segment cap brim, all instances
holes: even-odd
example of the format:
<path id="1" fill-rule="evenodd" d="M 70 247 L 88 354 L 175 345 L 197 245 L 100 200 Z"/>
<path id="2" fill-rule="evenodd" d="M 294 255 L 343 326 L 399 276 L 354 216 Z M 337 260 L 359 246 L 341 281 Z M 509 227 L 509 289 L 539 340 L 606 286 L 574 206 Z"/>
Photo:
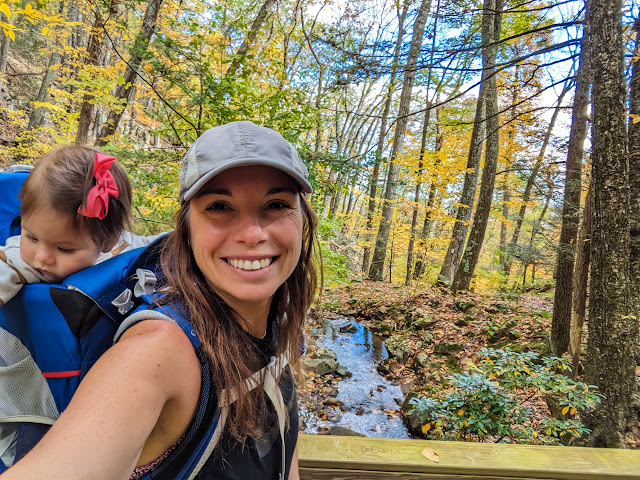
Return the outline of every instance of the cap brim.
<path id="1" fill-rule="evenodd" d="M 200 178 L 188 189 L 184 193 L 181 199 L 181 203 L 188 201 L 194 197 L 197 192 L 213 178 L 224 171 L 237 167 L 248 166 L 266 166 L 275 168 L 287 174 L 294 179 L 300 188 L 301 192 L 306 193 L 311 193 L 312 189 L 311 185 L 306 178 L 294 170 L 284 168 L 280 162 L 263 158 L 257 159 L 249 159 L 245 158 L 237 161 L 232 161 L 211 170 Z"/>

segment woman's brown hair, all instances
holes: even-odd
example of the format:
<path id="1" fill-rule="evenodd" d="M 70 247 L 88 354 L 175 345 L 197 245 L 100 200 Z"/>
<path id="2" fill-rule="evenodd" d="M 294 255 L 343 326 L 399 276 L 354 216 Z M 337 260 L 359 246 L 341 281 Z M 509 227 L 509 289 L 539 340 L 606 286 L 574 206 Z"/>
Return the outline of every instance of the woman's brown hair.
<path id="1" fill-rule="evenodd" d="M 217 392 L 236 390 L 237 394 L 234 408 L 230 409 L 228 423 L 229 431 L 236 439 L 243 441 L 249 436 L 255 437 L 263 433 L 267 410 L 262 388 L 249 391 L 243 381 L 261 368 L 259 353 L 251 339 L 245 332 L 235 312 L 210 287 L 196 263 L 190 243 L 189 214 L 190 202 L 185 202 L 178 212 L 176 229 L 169 235 L 161 256 L 162 267 L 166 278 L 168 292 L 162 299 L 162 303 L 176 303 L 183 308 L 210 361 L 213 380 Z M 316 293 L 317 275 L 315 256 L 319 254 L 316 235 L 317 219 L 305 197 L 300 193 L 301 206 L 304 219 L 300 259 L 291 275 L 279 288 L 274 296 L 271 311 L 278 323 L 278 340 L 277 355 L 288 351 L 291 364 L 297 365 L 301 354 L 301 339 L 305 316 Z"/>
<path id="2" fill-rule="evenodd" d="M 109 170 L 114 178 L 119 192 L 117 197 L 110 196 L 107 215 L 104 219 L 90 218 L 78 213 L 79 207 L 85 203 L 89 191 L 96 183 L 94 176 L 95 155 L 101 151 L 92 148 L 80 146 L 63 146 L 47 153 L 39 160 L 25 181 L 20 191 L 21 203 L 21 217 L 26 218 L 45 204 L 59 212 L 71 216 L 74 228 L 81 232 L 87 232 L 97 245 L 108 246 L 116 242 L 123 230 L 130 226 L 132 192 L 129 179 L 124 169 L 118 161 L 114 162 Z"/>

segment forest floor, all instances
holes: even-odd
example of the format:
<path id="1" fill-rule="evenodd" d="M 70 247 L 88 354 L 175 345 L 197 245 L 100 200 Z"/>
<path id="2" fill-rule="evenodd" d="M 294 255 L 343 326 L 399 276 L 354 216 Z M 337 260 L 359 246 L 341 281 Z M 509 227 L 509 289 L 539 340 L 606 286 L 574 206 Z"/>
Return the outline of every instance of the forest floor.
<path id="1" fill-rule="evenodd" d="M 426 287 L 419 290 L 389 283 L 363 282 L 326 289 L 322 301 L 324 317 L 340 317 L 355 321 L 384 337 L 400 335 L 410 340 L 411 352 L 406 362 L 393 362 L 386 377 L 401 384 L 405 395 L 411 392 L 433 392 L 439 389 L 453 373 L 469 370 L 481 359 L 479 353 L 482 348 L 507 348 L 519 352 L 533 351 L 542 356 L 550 354 L 549 337 L 553 297 L 554 292 L 488 295 L 466 292 L 454 294 L 447 288 Z M 326 405 L 327 391 L 339 389 L 341 376 L 329 374 L 321 379 L 312 374 L 307 376 L 300 400 L 305 408 L 315 410 L 321 418 L 331 418 L 338 405 Z M 542 394 L 529 390 L 518 400 L 531 411 L 530 422 L 535 428 L 544 417 L 549 417 L 549 409 Z M 640 449 L 640 422 L 630 426 L 625 438 L 628 448 Z M 422 351 L 430 357 L 428 367 L 416 365 L 415 358 Z M 636 374 L 640 399 L 640 367 L 636 367 Z M 441 345 L 453 346 L 443 354 Z M 422 322 L 420 330 L 415 328 L 416 322 Z M 483 441 L 493 441 L 491 435 Z"/>

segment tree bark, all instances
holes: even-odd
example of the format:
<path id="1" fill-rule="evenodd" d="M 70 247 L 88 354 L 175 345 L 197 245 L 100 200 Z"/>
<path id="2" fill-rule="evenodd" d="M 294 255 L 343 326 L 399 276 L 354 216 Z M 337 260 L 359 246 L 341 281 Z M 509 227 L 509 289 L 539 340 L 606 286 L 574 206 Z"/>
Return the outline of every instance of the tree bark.
<path id="1" fill-rule="evenodd" d="M 592 97 L 593 109 L 593 148 L 592 153 L 594 193 L 589 330 L 587 350 L 586 375 L 588 383 L 596 385 L 604 396 L 602 403 L 584 416 L 585 425 L 592 429 L 591 439 L 596 447 L 620 447 L 624 445 L 623 435 L 630 415 L 631 397 L 636 388 L 635 369 L 635 349 L 638 333 L 638 323 L 632 307 L 629 273 L 630 232 L 629 207 L 629 171 L 628 140 L 626 126 L 624 66 L 620 0 L 594 0 L 589 3 L 590 51 L 594 80 Z"/>
<path id="2" fill-rule="evenodd" d="M 407 126 L 409 118 L 411 95 L 416 72 L 417 60 L 422 44 L 424 29 L 431 4 L 431 0 L 422 0 L 413 28 L 413 35 L 407 60 L 396 125 L 396 130 L 391 154 L 387 179 L 387 184 L 383 201 L 381 221 L 376 239 L 376 243 L 369 273 L 369 279 L 381 281 L 383 277 L 383 269 L 385 260 L 391 222 L 393 215 L 393 203 L 395 199 L 399 169 L 396 159 L 398 155 L 403 149 Z"/>
<path id="3" fill-rule="evenodd" d="M 134 91 L 135 83 L 138 75 L 138 71 L 142 63 L 143 55 L 147 51 L 150 40 L 155 30 L 158 14 L 163 0 L 149 0 L 142 23 L 141 29 L 136 38 L 124 75 L 124 82 L 117 87 L 115 97 L 123 102 L 123 109 L 111 110 L 105 124 L 100 131 L 99 137 L 96 141 L 96 146 L 104 146 L 110 139 L 117 129 L 121 119 Z"/>
<path id="4" fill-rule="evenodd" d="M 391 106 L 392 98 L 395 87 L 395 81 L 404 33 L 404 23 L 410 1 L 404 0 L 402 10 L 398 12 L 398 33 L 390 75 L 389 84 L 385 100 L 384 109 L 382 115 L 380 131 L 376 153 L 374 166 L 370 177 L 369 194 L 365 241 L 366 243 L 363 252 L 362 270 L 363 274 L 368 273 L 370 265 L 371 247 L 368 243 L 371 241 L 370 233 L 373 227 L 373 219 L 376 209 L 377 184 L 378 184 L 380 172 L 380 167 L 386 134 L 388 118 Z"/>
<path id="5" fill-rule="evenodd" d="M 98 7 L 96 7 L 94 24 L 89 39 L 85 64 L 98 66 L 102 50 L 104 36 L 103 32 L 104 24 Z M 94 96 L 86 92 L 83 97 L 80 113 L 78 119 L 78 127 L 75 140 L 75 145 L 86 145 L 88 142 L 88 137 L 89 131 L 93 117 L 94 107 L 93 102 Z M 116 2 L 112 2 L 110 8 L 110 13 L 114 15 Z"/>
<path id="6" fill-rule="evenodd" d="M 571 325 L 569 350 L 569 354 L 572 359 L 572 375 L 575 380 L 578 377 L 579 363 L 582 341 L 582 334 L 585 317 L 589 266 L 590 266 L 593 200 L 593 188 L 590 183 L 585 203 L 582 223 L 578 237 L 576 261 L 574 277 L 573 296 L 572 302 L 573 314 Z"/>
<path id="7" fill-rule="evenodd" d="M 410 230 L 410 239 L 408 247 L 407 260 L 407 264 L 405 280 L 405 285 L 410 285 L 413 263 L 414 247 L 416 235 L 416 227 L 418 219 L 420 196 L 420 191 L 422 183 L 423 165 L 424 164 L 423 160 L 426 149 L 426 143 L 430 117 L 431 106 L 428 103 L 425 113 L 422 132 L 421 142 L 421 146 L 419 154 L 417 177 L 414 198 L 414 205 L 412 215 L 412 220 Z"/>
<path id="8" fill-rule="evenodd" d="M 630 83 L 630 120 L 628 129 L 629 145 L 629 173 L 630 195 L 630 271 L 632 291 L 632 298 L 636 317 L 640 319 L 640 121 L 640 73 L 640 65 L 638 61 L 633 63 L 632 76 Z M 634 26 L 636 36 L 635 59 L 640 52 L 640 19 L 636 19 Z"/>
<path id="9" fill-rule="evenodd" d="M 579 65 L 576 75 L 576 87 L 572 115 L 572 120 L 566 164 L 566 173 L 562 214 L 562 225 L 560 235 L 556 265 L 556 286 L 554 294 L 554 303 L 551 334 L 551 345 L 553 353 L 559 356 L 566 352 L 569 344 L 571 319 L 571 309 L 575 252 L 575 246 L 577 238 L 579 219 L 583 147 L 587 132 L 587 109 L 591 79 L 590 68 L 590 52 L 588 23 L 586 21 L 581 46 Z"/>
<path id="10" fill-rule="evenodd" d="M 437 185 L 437 179 L 433 178 L 430 185 L 425 210 L 425 215 L 422 228 L 418 240 L 418 248 L 419 252 L 415 267 L 413 274 L 413 279 L 419 279 L 424 274 L 426 257 L 426 241 L 430 236 L 432 224 L 432 216 L 436 199 Z M 443 142 L 443 136 L 439 121 L 440 109 L 442 107 L 437 107 L 435 112 L 436 120 L 436 127 L 434 153 L 436 154 L 441 151 Z M 437 155 L 434 165 L 440 164 L 440 160 Z"/>
<path id="11" fill-rule="evenodd" d="M 495 62 L 497 51 L 497 46 L 500 36 L 503 0 L 485 0 L 483 8 L 482 33 L 483 43 L 483 73 L 487 73 L 486 84 L 486 127 L 487 135 L 484 168 L 482 175 L 478 204 L 464 253 L 456 271 L 452 285 L 453 291 L 468 290 L 480 253 L 485 234 L 491 206 L 496 174 L 499 149 L 499 127 L 496 78 L 495 73 Z"/>
<path id="12" fill-rule="evenodd" d="M 0 40 L 0 92 L 7 89 L 8 84 L 3 80 L 3 75 L 7 74 L 7 64 L 8 54 L 10 39 L 7 35 L 3 34 Z"/>
<path id="13" fill-rule="evenodd" d="M 508 275 L 507 266 L 507 224 L 509 216 L 509 211 L 510 193 L 506 173 L 502 185 L 502 192 L 503 196 L 502 213 L 503 218 L 501 222 L 499 246 L 499 262 L 500 268 L 503 273 Z"/>
<path id="14" fill-rule="evenodd" d="M 480 161 L 485 132 L 485 105 L 487 84 L 486 82 L 487 74 L 483 68 L 480 90 L 477 103 L 468 156 L 463 187 L 452 233 L 452 237 L 446 252 L 439 275 L 439 279 L 447 284 L 451 283 L 462 254 L 468 228 L 468 223 L 471 217 L 475 200 L 477 182 L 479 175 Z"/>
<path id="15" fill-rule="evenodd" d="M 39 91 L 34 103 L 44 103 L 48 98 L 49 94 L 49 90 L 59 70 L 52 67 L 60 64 L 63 58 L 61 52 L 63 46 L 59 45 L 50 56 L 47 70 L 42 80 Z M 31 132 L 37 129 L 42 125 L 47 108 L 45 107 L 36 107 L 30 113 L 28 125 L 26 131 Z M 34 139 L 28 134 L 22 143 L 24 145 L 31 143 Z M 61 15 L 64 11 L 64 1 L 59 4 L 59 12 Z"/>

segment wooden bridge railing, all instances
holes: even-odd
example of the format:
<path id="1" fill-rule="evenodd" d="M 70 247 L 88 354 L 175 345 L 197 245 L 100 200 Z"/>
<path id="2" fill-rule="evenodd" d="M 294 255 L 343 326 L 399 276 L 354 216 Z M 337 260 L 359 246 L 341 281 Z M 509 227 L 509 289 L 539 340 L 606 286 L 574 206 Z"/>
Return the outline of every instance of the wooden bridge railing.
<path id="1" fill-rule="evenodd" d="M 509 480 L 537 479 L 552 480 L 640 480 L 640 451 L 636 450 L 541 446 L 389 439 L 311 435 L 301 434 L 298 443 L 301 480 L 328 480 L 377 479 L 410 480 L 425 479 L 436 480 Z M 426 453 L 434 459 L 433 452 L 437 455 L 437 462 L 430 460 L 423 455 L 423 449 L 430 448 Z"/>

